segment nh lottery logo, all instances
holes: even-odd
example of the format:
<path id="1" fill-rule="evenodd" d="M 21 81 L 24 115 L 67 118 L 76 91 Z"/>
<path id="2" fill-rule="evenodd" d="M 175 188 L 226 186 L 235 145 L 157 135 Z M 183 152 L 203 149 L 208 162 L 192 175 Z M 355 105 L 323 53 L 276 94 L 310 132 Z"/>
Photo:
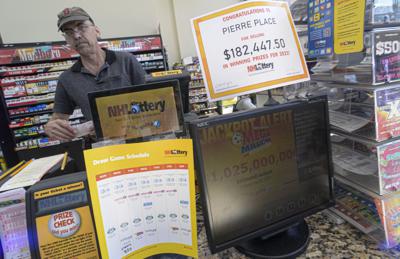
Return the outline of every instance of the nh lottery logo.
<path id="1" fill-rule="evenodd" d="M 187 151 L 181 150 L 165 150 L 164 152 L 165 156 L 187 156 Z"/>

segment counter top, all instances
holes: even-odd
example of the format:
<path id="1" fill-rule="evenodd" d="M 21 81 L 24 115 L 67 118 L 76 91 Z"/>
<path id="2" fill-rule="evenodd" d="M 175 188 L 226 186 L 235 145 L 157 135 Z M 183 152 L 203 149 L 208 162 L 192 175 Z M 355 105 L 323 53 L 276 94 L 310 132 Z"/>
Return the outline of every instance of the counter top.
<path id="1" fill-rule="evenodd" d="M 311 239 L 308 247 L 305 253 L 297 258 L 327 258 L 331 259 L 340 258 L 400 258 L 400 249 L 399 247 L 383 251 L 379 249 L 376 242 L 346 222 L 339 224 L 332 222 L 324 213 L 318 213 L 307 218 L 306 219 L 310 229 L 311 235 Z M 216 259 L 231 259 L 243 259 L 248 257 L 242 254 L 232 247 L 217 254 L 212 255 L 208 247 L 205 229 L 202 220 L 202 216 L 198 214 L 199 232 L 198 238 L 199 252 L 199 258 Z"/>

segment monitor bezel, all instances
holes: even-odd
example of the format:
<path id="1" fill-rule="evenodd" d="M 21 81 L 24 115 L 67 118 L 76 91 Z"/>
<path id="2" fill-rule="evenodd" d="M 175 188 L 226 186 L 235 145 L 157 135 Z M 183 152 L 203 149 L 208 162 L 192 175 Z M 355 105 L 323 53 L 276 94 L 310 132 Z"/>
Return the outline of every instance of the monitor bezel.
<path id="1" fill-rule="evenodd" d="M 170 134 L 174 134 L 178 138 L 182 137 L 186 135 L 186 127 L 184 121 L 182 102 L 182 99 L 180 91 L 179 80 L 166 80 L 164 81 L 134 85 L 111 89 L 107 89 L 88 93 L 88 97 L 96 136 L 98 140 L 103 140 L 104 136 L 102 130 L 99 116 L 99 112 L 97 108 L 96 101 L 97 98 L 123 94 L 127 93 L 138 92 L 149 90 L 172 87 L 174 92 L 175 103 L 177 110 L 178 119 L 181 131 L 177 132 L 167 132 L 163 134 L 157 134 L 141 137 L 125 139 L 130 142 L 139 142 L 149 140 L 154 137 L 159 137 L 164 136 Z"/>
<path id="2" fill-rule="evenodd" d="M 330 131 L 328 106 L 326 98 L 319 98 L 314 100 L 283 104 L 275 106 L 263 107 L 245 111 L 192 121 L 189 126 L 190 134 L 194 142 L 195 164 L 197 178 L 201 192 L 200 197 L 202 204 L 206 232 L 209 242 L 209 246 L 212 253 L 216 253 L 239 244 L 244 241 L 260 236 L 269 236 L 286 229 L 301 221 L 306 217 L 333 206 L 335 203 L 333 188 L 333 173 L 332 158 L 330 142 Z M 327 131 L 325 138 L 325 142 L 327 147 L 329 192 L 330 198 L 327 202 L 280 220 L 274 223 L 260 227 L 258 230 L 252 231 L 228 241 L 221 243 L 216 243 L 211 223 L 212 219 L 210 216 L 211 211 L 209 198 L 207 188 L 204 177 L 203 159 L 200 147 L 199 129 L 207 126 L 211 126 L 214 124 L 223 123 L 239 119 L 242 119 L 267 113 L 272 113 L 290 109 L 300 109 L 308 104 L 323 105 L 325 124 Z"/>

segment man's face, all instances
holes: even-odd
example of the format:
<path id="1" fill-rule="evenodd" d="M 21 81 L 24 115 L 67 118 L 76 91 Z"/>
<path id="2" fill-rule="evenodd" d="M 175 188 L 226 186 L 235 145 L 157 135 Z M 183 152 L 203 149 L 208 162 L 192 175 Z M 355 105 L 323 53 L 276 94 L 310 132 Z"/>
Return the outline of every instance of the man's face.
<path id="1" fill-rule="evenodd" d="M 97 39 L 100 35 L 98 27 L 94 25 L 88 20 L 86 21 L 75 21 L 65 24 L 62 28 L 63 33 L 66 40 L 69 45 L 74 49 L 82 56 L 88 55 L 96 52 L 98 42 Z"/>

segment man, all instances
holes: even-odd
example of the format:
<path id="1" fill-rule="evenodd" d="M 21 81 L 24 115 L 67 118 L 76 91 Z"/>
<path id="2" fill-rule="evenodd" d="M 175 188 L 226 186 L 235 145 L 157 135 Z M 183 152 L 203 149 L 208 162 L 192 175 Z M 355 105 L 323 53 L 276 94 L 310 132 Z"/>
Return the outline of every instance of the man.
<path id="1" fill-rule="evenodd" d="M 60 75 L 55 95 L 54 108 L 52 117 L 49 122 L 45 125 L 45 132 L 51 139 L 58 140 L 68 140 L 73 139 L 76 135 L 76 130 L 70 126 L 68 119 L 77 105 L 80 107 L 84 116 L 88 120 L 92 120 L 87 93 L 89 92 L 138 84 L 143 84 L 145 81 L 145 73 L 139 62 L 132 54 L 123 52 L 115 52 L 103 49 L 98 44 L 98 39 L 100 36 L 100 30 L 94 23 L 92 19 L 82 8 L 76 7 L 66 8 L 58 14 L 57 28 L 62 31 L 68 45 L 80 54 L 80 59 L 69 69 L 65 71 Z"/>

